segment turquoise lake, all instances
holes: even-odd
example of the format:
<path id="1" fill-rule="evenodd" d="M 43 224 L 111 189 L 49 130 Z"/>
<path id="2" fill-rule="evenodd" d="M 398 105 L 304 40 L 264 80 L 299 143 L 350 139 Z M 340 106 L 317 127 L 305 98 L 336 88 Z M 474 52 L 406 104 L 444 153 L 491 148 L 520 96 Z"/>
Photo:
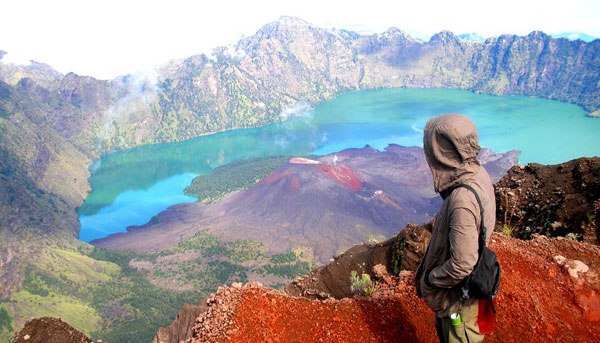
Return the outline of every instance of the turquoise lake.
<path id="1" fill-rule="evenodd" d="M 585 156 L 600 156 L 600 119 L 586 117 L 583 109 L 575 105 L 529 97 L 498 97 L 457 90 L 439 89 L 382 89 L 345 94 L 309 110 L 302 111 L 295 117 L 287 121 L 258 128 L 233 130 L 200 137 L 183 142 L 149 145 L 110 154 L 94 162 L 90 182 L 92 191 L 78 212 L 81 224 L 80 239 L 86 241 L 104 237 L 112 233 L 125 232 L 127 226 L 147 223 L 152 217 L 173 204 L 197 200 L 182 193 L 195 176 L 208 173 L 216 167 L 236 160 L 273 155 L 325 154 L 353 147 L 371 146 L 381 150 L 391 143 L 409 146 L 422 146 L 422 130 L 428 118 L 445 113 L 462 113 L 468 115 L 478 127 L 481 145 L 501 153 L 513 149 L 522 151 L 519 162 L 523 164 L 531 162 L 554 164 Z"/>

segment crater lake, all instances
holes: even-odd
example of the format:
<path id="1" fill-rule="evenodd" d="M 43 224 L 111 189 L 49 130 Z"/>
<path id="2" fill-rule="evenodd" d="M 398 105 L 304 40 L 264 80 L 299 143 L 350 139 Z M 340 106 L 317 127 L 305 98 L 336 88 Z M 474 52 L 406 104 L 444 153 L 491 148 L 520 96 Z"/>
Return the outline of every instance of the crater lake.
<path id="1" fill-rule="evenodd" d="M 285 155 L 327 154 L 349 148 L 368 145 L 381 150 L 391 143 L 408 146 L 422 146 L 422 130 L 429 118 L 445 113 L 461 113 L 470 117 L 478 127 L 481 146 L 500 152 L 516 149 L 521 151 L 519 163 L 556 164 L 579 157 L 600 155 L 600 119 L 588 117 L 581 107 L 556 101 L 522 96 L 496 96 L 477 94 L 468 91 L 445 89 L 379 89 L 345 94 L 311 108 L 303 105 L 282 113 L 286 121 L 250 129 L 238 129 L 202 136 L 182 142 L 147 145 L 106 155 L 92 164 L 90 183 L 93 189 L 78 212 L 81 225 L 80 240 L 87 241 L 126 231 L 127 226 L 144 224 L 157 214 L 173 204 L 197 201 L 182 192 L 197 175 L 206 174 L 216 167 L 238 160 L 264 156 Z"/>

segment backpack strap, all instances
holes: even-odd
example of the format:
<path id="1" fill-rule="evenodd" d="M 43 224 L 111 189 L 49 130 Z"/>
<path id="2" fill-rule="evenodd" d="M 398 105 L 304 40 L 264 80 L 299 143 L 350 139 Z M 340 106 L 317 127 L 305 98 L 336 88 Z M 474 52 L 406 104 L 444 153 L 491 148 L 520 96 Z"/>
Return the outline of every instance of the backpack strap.
<path id="1" fill-rule="evenodd" d="M 462 187 L 467 189 L 473 193 L 479 206 L 480 210 L 480 229 L 478 243 L 479 243 L 478 254 L 478 263 L 481 256 L 481 252 L 482 254 L 483 249 L 486 245 L 485 239 L 487 230 L 484 224 L 484 209 L 482 203 L 478 194 L 472 186 L 467 184 L 460 184 L 454 189 Z"/>
<path id="2" fill-rule="evenodd" d="M 485 239 L 486 235 L 486 228 L 484 224 L 484 209 L 482 203 L 478 194 L 473 187 L 467 184 L 460 184 L 454 188 L 465 188 L 472 192 L 475 197 L 480 209 L 480 226 L 478 242 L 478 258 L 475 267 L 479 265 L 483 251 L 483 250 L 486 245 Z M 470 274 L 460 284 L 460 292 L 461 298 L 466 299 L 470 298 L 469 292 L 469 288 Z M 495 315 L 495 309 L 492 302 L 492 308 Z"/>

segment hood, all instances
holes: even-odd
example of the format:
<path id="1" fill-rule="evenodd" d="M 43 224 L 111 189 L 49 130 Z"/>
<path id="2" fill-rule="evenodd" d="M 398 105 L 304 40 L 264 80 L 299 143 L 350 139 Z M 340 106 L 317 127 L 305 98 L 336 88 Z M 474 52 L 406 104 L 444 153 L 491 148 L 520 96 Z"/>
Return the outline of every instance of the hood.
<path id="1" fill-rule="evenodd" d="M 478 141 L 478 133 L 476 128 L 472 121 L 466 116 L 458 114 L 446 114 L 430 119 L 427 123 L 424 130 L 423 144 L 426 158 L 432 173 L 435 190 L 440 193 L 457 185 L 462 183 L 466 183 L 480 168 L 480 164 L 477 158 L 480 148 Z"/>

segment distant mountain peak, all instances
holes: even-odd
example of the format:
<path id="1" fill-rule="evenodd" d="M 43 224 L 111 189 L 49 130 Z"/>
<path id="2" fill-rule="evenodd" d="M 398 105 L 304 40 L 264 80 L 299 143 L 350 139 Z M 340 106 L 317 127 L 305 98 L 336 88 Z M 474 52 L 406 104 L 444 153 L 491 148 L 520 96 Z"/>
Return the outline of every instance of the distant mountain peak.
<path id="1" fill-rule="evenodd" d="M 311 24 L 304 20 L 300 18 L 292 16 L 282 16 L 275 22 L 281 25 L 290 26 L 311 26 Z"/>
<path id="2" fill-rule="evenodd" d="M 441 42 L 456 41 L 458 40 L 456 35 L 452 32 L 447 30 L 444 30 L 440 32 L 435 34 L 431 37 L 430 42 Z"/>
<path id="3" fill-rule="evenodd" d="M 459 34 L 457 37 L 462 40 L 476 42 L 483 42 L 486 40 L 481 36 L 476 33 L 472 32 L 470 33 Z"/>
<path id="4" fill-rule="evenodd" d="M 385 31 L 380 35 L 385 36 L 390 36 L 401 37 L 405 39 L 412 40 L 414 40 L 414 38 L 404 31 L 403 31 L 396 27 L 391 27 Z"/>
<path id="5" fill-rule="evenodd" d="M 282 39 L 288 39 L 297 35 L 298 33 L 305 32 L 310 28 L 314 28 L 314 26 L 300 18 L 289 16 L 281 16 L 278 20 L 268 23 L 260 28 L 255 35 L 248 37 L 251 41 L 255 38 L 261 38 L 278 37 Z"/>
<path id="6" fill-rule="evenodd" d="M 533 31 L 528 34 L 527 37 L 532 38 L 534 38 L 547 39 L 552 37 L 541 31 L 535 30 L 537 31 Z"/>

